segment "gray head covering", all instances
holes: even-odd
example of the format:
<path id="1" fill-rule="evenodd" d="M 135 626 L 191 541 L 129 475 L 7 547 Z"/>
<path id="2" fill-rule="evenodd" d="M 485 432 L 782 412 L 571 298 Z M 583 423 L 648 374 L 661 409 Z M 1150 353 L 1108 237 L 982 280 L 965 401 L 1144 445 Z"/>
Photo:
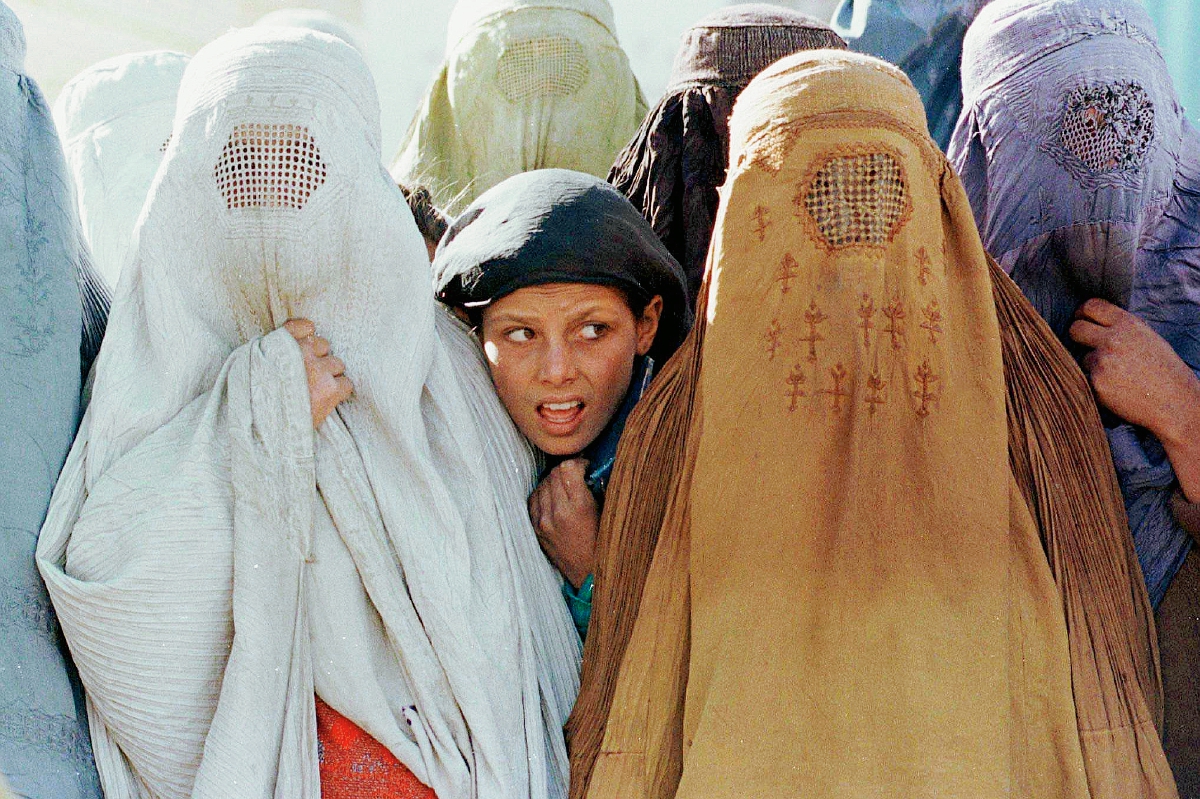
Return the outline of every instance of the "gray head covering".
<path id="1" fill-rule="evenodd" d="M 845 43 L 830 27 L 811 18 L 767 3 L 726 7 L 698 21 L 684 33 L 664 98 L 645 118 L 638 132 L 619 154 L 607 179 L 639 209 L 686 272 L 689 302 L 695 306 L 718 204 L 717 189 L 725 180 L 728 157 L 728 119 L 738 94 L 760 71 L 781 58 L 799 51 L 828 48 L 845 49 Z"/>
<path id="2" fill-rule="evenodd" d="M 1200 137 L 1183 116 L 1145 9 L 1133 0 L 997 0 L 982 12 L 965 39 L 963 63 L 964 110 L 948 152 L 967 189 L 985 245 L 998 258 L 1053 329 L 1064 341 L 1076 309 L 1090 297 L 1102 297 L 1137 314 L 1162 335 L 1191 368 L 1200 374 L 1200 170 Z M 1175 520 L 1168 503 L 1176 481 L 1162 446 L 1148 432 L 1113 420 L 1109 435 L 1138 553 L 1153 603 L 1157 604 L 1189 549 L 1191 539 Z"/>
<path id="3" fill-rule="evenodd" d="M 481 307 L 520 288 L 549 283 L 586 283 L 615 286 L 645 300 L 659 294 L 664 300 L 656 341 L 648 354 L 661 364 L 673 353 L 691 326 L 692 314 L 686 298 L 683 271 L 633 206 L 610 185 L 592 176 L 568 170 L 548 169 L 519 174 L 503 181 L 479 197 L 454 221 L 442 240 L 433 263 L 435 287 L 439 299 L 453 307 Z"/>
<path id="4" fill-rule="evenodd" d="M 50 496 L 78 423 L 81 376 L 81 298 L 79 280 L 81 240 L 62 154 L 49 111 L 36 85 L 23 71 L 25 47 L 22 25 L 8 7 L 0 2 L 0 284 L 0 352 L 4 378 L 0 383 L 0 465 L 4 489 L 0 509 L 0 768 L 16 795 L 36 799 L 92 799 L 100 797 L 82 705 L 50 603 L 32 556 Z"/>

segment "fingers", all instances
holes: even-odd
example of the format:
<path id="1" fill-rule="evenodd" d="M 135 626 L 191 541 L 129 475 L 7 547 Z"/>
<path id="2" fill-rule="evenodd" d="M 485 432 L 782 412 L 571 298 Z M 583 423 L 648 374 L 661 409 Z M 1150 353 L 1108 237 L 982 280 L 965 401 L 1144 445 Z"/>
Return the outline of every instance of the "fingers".
<path id="1" fill-rule="evenodd" d="M 288 319 L 283 326 L 297 341 L 301 341 L 315 335 L 315 326 L 313 322 L 307 319 L 302 318 Z"/>
<path id="2" fill-rule="evenodd" d="M 311 350 L 316 357 L 321 358 L 329 355 L 331 348 L 329 341 L 323 337 L 317 336 L 314 333 L 309 339 Z"/>
<path id="3" fill-rule="evenodd" d="M 544 539 L 544 496 L 546 492 L 547 483 L 544 482 L 539 484 L 529 498 L 529 508 L 531 521 L 539 538 Z"/>
<path id="4" fill-rule="evenodd" d="M 345 370 L 345 365 L 343 361 L 336 356 L 329 355 L 322 357 L 323 368 L 334 377 L 338 377 L 344 374 Z"/>
<path id="5" fill-rule="evenodd" d="M 1077 319 L 1068 330 L 1069 337 L 1074 341 L 1087 347 L 1096 348 L 1101 346 L 1107 342 L 1111 335 L 1111 328 L 1097 324 L 1087 319 Z"/>
<path id="6" fill-rule="evenodd" d="M 1101 326 L 1112 326 L 1121 322 L 1128 313 L 1119 307 L 1107 301 L 1097 298 L 1092 298 L 1087 301 L 1077 310 L 1075 315 L 1077 319 L 1087 320 Z"/>
<path id="7" fill-rule="evenodd" d="M 352 381 L 343 375 L 334 377 L 334 383 L 336 388 L 335 395 L 337 398 L 337 403 L 347 400 L 353 395 L 354 389 Z"/>

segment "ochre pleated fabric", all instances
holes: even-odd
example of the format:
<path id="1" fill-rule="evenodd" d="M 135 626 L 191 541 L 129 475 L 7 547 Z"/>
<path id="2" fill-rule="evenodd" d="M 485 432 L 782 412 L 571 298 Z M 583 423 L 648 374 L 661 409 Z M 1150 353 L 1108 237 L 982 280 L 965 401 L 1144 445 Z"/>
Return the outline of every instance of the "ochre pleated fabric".
<path id="1" fill-rule="evenodd" d="M 571 722 L 572 797 L 1002 797 L 1175 796 L 1152 724 L 1158 689 L 1152 630 L 1120 509 L 1099 426 L 1081 378 L 1047 330 L 1028 330 L 1016 297 L 994 282 L 961 186 L 926 132 L 919 98 L 900 72 L 870 57 L 827 51 L 784 59 L 755 80 L 741 97 L 731 123 L 732 159 L 710 255 L 706 314 L 629 422 L 613 476 L 598 545 L 596 594 L 580 698 Z"/>
<path id="2" fill-rule="evenodd" d="M 1019 288 L 989 257 L 1005 359 L 1011 465 L 1022 494 L 1040 529 L 1048 562 L 1061 593 L 1068 630 L 1078 727 L 1093 797 L 1174 797 L 1177 791 L 1159 739 L 1163 717 L 1163 694 L 1153 614 L 1130 537 L 1120 491 L 1101 422 L 1084 376 Z"/>

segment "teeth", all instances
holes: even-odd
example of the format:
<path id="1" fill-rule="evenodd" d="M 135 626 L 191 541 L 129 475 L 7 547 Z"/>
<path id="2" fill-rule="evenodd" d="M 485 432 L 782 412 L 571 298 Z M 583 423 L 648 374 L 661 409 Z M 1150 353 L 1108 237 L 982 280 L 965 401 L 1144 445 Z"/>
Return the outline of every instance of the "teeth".
<path id="1" fill-rule="evenodd" d="M 567 411 L 575 408 L 580 404 L 577 402 L 567 402 L 565 403 L 545 403 L 544 406 L 547 410 L 554 411 Z"/>

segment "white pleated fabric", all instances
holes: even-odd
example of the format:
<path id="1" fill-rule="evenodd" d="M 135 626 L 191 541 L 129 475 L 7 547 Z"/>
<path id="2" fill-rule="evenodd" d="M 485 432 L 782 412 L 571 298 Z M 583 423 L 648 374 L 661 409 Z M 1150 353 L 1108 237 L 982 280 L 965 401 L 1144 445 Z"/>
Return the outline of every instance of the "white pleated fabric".
<path id="1" fill-rule="evenodd" d="M 379 107 L 369 73 L 358 52 L 333 36 L 298 29 L 251 28 L 227 34 L 197 54 L 184 76 L 172 142 L 139 226 L 138 249 L 123 280 L 97 370 L 93 399 L 52 500 L 37 556 L 86 688 L 98 764 L 107 799 L 264 797 L 317 799 L 320 793 L 313 692 L 386 746 L 441 797 L 564 797 L 568 772 L 561 728 L 577 692 L 579 643 L 560 595 L 560 580 L 539 550 L 524 504 L 534 478 L 534 459 L 494 394 L 479 348 L 466 330 L 434 305 L 423 241 L 401 196 L 380 163 Z M 279 326 L 290 317 L 310 317 L 344 361 L 356 392 L 313 434 L 305 371 L 295 342 Z"/>
<path id="2" fill-rule="evenodd" d="M 63 88 L 54 106 L 54 120 L 62 138 L 65 157 L 75 182 L 79 214 L 97 268 L 110 287 L 115 287 L 131 249 L 133 229 L 169 142 L 178 90 L 189 56 L 172 51 L 151 51 L 117 56 L 92 65 L 71 79 Z"/>

